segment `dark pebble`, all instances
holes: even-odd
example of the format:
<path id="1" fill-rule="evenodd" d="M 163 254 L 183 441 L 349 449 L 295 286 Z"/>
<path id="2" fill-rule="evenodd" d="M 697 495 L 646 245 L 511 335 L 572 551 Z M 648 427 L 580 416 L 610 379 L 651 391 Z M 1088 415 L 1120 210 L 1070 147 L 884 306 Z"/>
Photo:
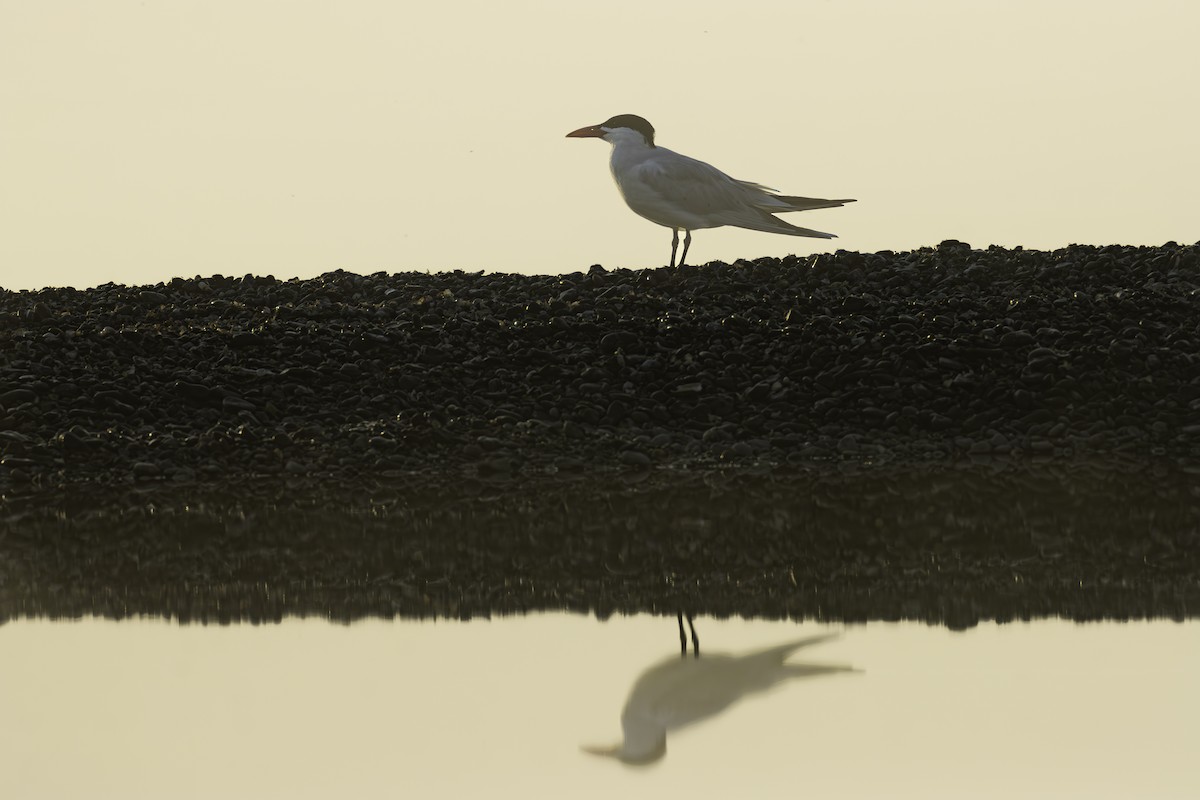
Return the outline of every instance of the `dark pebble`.
<path id="1" fill-rule="evenodd" d="M 1016 330 L 1006 333 L 1001 337 L 1000 343 L 1005 346 L 1010 347 L 1033 344 L 1037 341 L 1034 335 L 1024 330 Z"/>
<path id="2" fill-rule="evenodd" d="M 132 471 L 135 476 L 141 478 L 148 478 L 157 477 L 162 474 L 162 468 L 157 464 L 151 462 L 137 461 L 132 466 Z"/>
<path id="3" fill-rule="evenodd" d="M 10 469 L 27 469 L 34 466 L 36 463 L 33 459 L 11 455 L 5 455 L 0 458 L 0 466 Z"/>
<path id="4" fill-rule="evenodd" d="M 649 456 L 643 452 L 632 450 L 626 450 L 620 454 L 619 459 L 622 464 L 633 466 L 647 466 L 652 463 Z"/>
<path id="5" fill-rule="evenodd" d="M 603 352 L 612 353 L 618 350 L 629 351 L 635 349 L 638 343 L 638 337 L 633 333 L 626 331 L 614 331 L 603 336 L 600 341 L 600 347 Z"/>
<path id="6" fill-rule="evenodd" d="M 747 443 L 743 441 L 741 442 L 736 442 L 730 446 L 726 452 L 731 456 L 739 458 L 745 458 L 753 455 L 754 449 Z"/>
<path id="7" fill-rule="evenodd" d="M 0 393 L 0 406 L 11 407 L 18 405 L 35 401 L 38 396 L 36 392 L 28 389 L 14 389 Z"/>
<path id="8" fill-rule="evenodd" d="M 235 397 L 225 397 L 222 401 L 222 407 L 227 410 L 238 411 L 252 411 L 257 409 L 257 406 L 252 402 Z"/>

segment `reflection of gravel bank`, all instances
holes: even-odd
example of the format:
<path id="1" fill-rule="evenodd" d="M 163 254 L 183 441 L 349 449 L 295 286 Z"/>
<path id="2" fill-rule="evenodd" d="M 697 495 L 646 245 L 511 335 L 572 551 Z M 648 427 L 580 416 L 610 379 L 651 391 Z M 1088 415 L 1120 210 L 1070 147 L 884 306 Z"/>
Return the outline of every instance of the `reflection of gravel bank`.
<path id="1" fill-rule="evenodd" d="M 912 618 L 963 626 L 984 620 L 1059 614 L 1069 618 L 1194 617 L 1200 607 L 1200 522 L 1192 475 L 1161 466 L 1074 463 L 1051 465 L 940 465 L 782 471 L 755 476 L 745 470 L 663 471 L 486 485 L 410 487 L 406 482 L 330 497 L 288 491 L 227 493 L 163 490 L 143 494 L 135 507 L 127 496 L 15 508 L 0 542 L 0 620 L 29 614 L 122 616 L 145 613 L 208 621 L 276 619 L 288 614 L 318 614 L 346 620 L 366 615 L 469 616 L 564 608 L 599 613 L 688 610 L 703 614 L 855 620 Z"/>
<path id="2" fill-rule="evenodd" d="M 360 476 L 438 470 L 473 476 L 717 461 L 799 465 L 822 461 L 1108 454 L 1200 462 L 1200 259 L 1197 247 L 1074 247 L 1053 252 L 972 249 L 950 242 L 912 253 L 850 253 L 645 272 L 593 270 L 564 276 L 451 274 L 329 275 L 305 282 L 212 277 L 160 285 L 0 294 L 0 489 L 24 491 L 83 484 L 126 486 L 164 481 L 185 485 L 258 474 L 352 483 Z"/>

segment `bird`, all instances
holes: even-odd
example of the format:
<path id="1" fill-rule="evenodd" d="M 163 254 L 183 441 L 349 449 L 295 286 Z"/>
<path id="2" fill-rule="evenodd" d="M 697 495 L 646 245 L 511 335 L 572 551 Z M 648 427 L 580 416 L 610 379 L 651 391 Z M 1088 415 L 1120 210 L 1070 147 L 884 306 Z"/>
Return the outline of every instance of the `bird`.
<path id="1" fill-rule="evenodd" d="M 826 239 L 837 238 L 834 234 L 796 226 L 774 216 L 779 213 L 838 207 L 856 201 L 852 199 L 824 199 L 782 195 L 775 190 L 757 183 L 735 179 L 709 164 L 672 151 L 655 143 L 655 129 L 645 118 L 632 114 L 619 114 L 600 124 L 577 129 L 567 134 L 567 138 L 599 138 L 613 145 L 610 167 L 617 186 L 629 208 L 644 218 L 673 230 L 670 267 L 674 268 L 680 230 L 686 231 L 679 267 L 684 265 L 694 230 L 728 225 L 767 232 Z"/>
<path id="2" fill-rule="evenodd" d="M 813 636 L 742 655 L 712 654 L 690 658 L 673 656 L 650 667 L 638 677 L 625 704 L 621 718 L 623 741 L 613 746 L 583 746 L 581 750 L 593 755 L 611 757 L 631 766 L 647 766 L 665 757 L 667 733 L 702 721 L 720 713 L 745 696 L 766 691 L 789 679 L 859 671 L 849 666 L 784 663 L 795 650 L 822 643 L 839 635 L 833 633 Z"/>

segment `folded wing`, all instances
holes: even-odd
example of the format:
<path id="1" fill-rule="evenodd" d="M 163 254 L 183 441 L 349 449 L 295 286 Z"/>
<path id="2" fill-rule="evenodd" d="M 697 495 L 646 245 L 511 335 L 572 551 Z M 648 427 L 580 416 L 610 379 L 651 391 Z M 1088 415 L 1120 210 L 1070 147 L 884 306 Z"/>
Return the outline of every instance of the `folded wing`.
<path id="1" fill-rule="evenodd" d="M 778 213 L 837 207 L 854 200 L 810 198 L 780 195 L 768 187 L 753 182 L 736 180 L 708 164 L 673 152 L 671 158 L 645 162 L 637 168 L 630 177 L 639 184 L 647 202 L 662 209 L 670 209 L 671 219 L 658 219 L 659 223 L 690 230 L 728 225 L 763 231 L 818 238 L 835 238 L 833 234 L 795 226 L 771 215 Z M 650 214 L 635 208 L 645 216 L 653 218 Z M 635 200 L 627 194 L 627 198 L 633 206 Z"/>

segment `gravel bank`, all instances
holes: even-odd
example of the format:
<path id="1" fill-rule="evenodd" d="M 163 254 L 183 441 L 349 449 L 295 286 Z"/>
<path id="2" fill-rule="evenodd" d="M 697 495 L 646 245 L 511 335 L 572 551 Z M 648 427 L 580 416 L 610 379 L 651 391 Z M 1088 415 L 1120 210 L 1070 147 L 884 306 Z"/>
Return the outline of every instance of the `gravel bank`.
<path id="1" fill-rule="evenodd" d="M 636 272 L 599 268 L 564 276 L 446 273 L 361 276 L 338 272 L 307 281 L 212 276 L 152 286 L 0 293 L 0 490 L 6 494 L 94 485 L 121 487 L 164 481 L 184 485 L 258 477 L 306 478 L 325 485 L 418 472 L 485 478 L 599 469 L 716 464 L 802 465 L 842 460 L 927 462 L 982 457 L 1113 455 L 1200 463 L 1200 247 L 1170 245 L 1154 248 L 1073 246 L 1053 253 L 944 244 L 906 253 L 853 253 Z"/>

